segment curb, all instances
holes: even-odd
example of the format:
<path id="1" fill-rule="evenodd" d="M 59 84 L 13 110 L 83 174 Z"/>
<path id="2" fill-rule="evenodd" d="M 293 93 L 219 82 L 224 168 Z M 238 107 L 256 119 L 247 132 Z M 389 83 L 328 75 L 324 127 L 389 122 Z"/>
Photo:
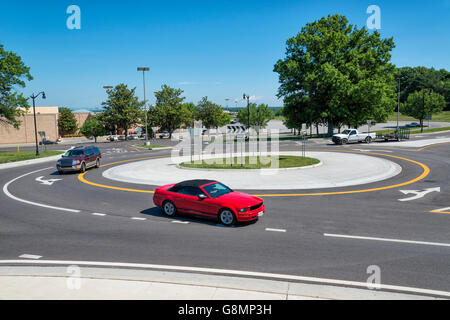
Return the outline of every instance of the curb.
<path id="1" fill-rule="evenodd" d="M 61 153 L 60 155 L 52 156 L 43 158 L 26 160 L 13 162 L 9 163 L 0 164 L 0 170 L 13 168 L 43 163 L 57 160 L 61 157 Z M 54 150 L 57 151 L 65 152 L 68 150 Z"/>

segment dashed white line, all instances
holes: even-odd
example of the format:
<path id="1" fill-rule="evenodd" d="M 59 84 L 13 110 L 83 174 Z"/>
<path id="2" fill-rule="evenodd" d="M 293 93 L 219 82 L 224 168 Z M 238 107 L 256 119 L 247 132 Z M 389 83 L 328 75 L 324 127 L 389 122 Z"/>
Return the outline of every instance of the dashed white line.
<path id="1" fill-rule="evenodd" d="M 171 223 L 182 224 L 189 224 L 189 222 L 185 221 L 180 221 L 175 220 L 171 221 Z"/>
<path id="2" fill-rule="evenodd" d="M 45 208 L 63 211 L 69 212 L 73 212 L 77 213 L 81 212 L 80 210 L 76 210 L 67 208 L 57 207 L 39 203 L 26 200 L 17 197 L 11 194 L 8 189 L 8 186 L 12 183 L 26 176 L 42 171 L 54 168 L 52 167 L 46 167 L 48 168 L 41 169 L 27 173 L 13 179 L 6 183 L 3 187 L 3 192 L 9 197 L 14 200 L 24 203 L 36 206 L 44 207 Z"/>
<path id="3" fill-rule="evenodd" d="M 141 221 L 148 220 L 146 218 L 136 217 L 135 217 L 130 218 L 133 220 L 137 220 Z"/>
<path id="4" fill-rule="evenodd" d="M 92 215 L 97 216 L 106 216 L 106 214 L 100 213 L 92 213 Z"/>
<path id="5" fill-rule="evenodd" d="M 371 237 L 355 236 L 345 235 L 333 234 L 329 234 L 325 233 L 324 235 L 325 237 L 346 238 L 350 239 L 367 240 L 377 241 L 390 242 L 402 243 L 415 244 L 425 245 L 450 247 L 450 244 L 445 243 L 427 242 L 422 241 L 404 240 L 397 239 L 381 238 Z"/>
<path id="6" fill-rule="evenodd" d="M 284 233 L 287 231 L 284 229 L 278 229 L 270 228 L 266 228 L 265 231 L 274 232 L 280 232 Z"/>
<path id="7" fill-rule="evenodd" d="M 36 260 L 41 258 L 43 256 L 36 255 L 26 254 L 22 254 L 24 255 L 20 255 L 19 258 L 29 259 Z"/>

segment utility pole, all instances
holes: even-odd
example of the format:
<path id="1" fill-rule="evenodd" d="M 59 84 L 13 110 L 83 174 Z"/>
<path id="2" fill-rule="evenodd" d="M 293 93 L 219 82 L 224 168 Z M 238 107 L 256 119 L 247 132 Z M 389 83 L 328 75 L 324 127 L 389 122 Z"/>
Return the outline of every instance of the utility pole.
<path id="1" fill-rule="evenodd" d="M 397 115 L 397 135 L 399 131 L 399 117 L 400 101 L 401 86 L 401 82 L 402 78 L 400 76 L 398 79 L 398 98 Z"/>
<path id="2" fill-rule="evenodd" d="M 150 143 L 149 144 L 148 130 L 148 126 L 147 105 L 146 98 L 145 79 L 145 71 L 149 71 L 151 69 L 148 67 L 139 67 L 138 66 L 137 71 L 142 71 L 143 77 L 143 81 L 144 99 L 145 119 L 145 125 L 146 139 L 146 143 L 144 144 L 149 145 Z"/>
<path id="3" fill-rule="evenodd" d="M 243 95 L 243 99 L 246 100 L 247 100 L 247 104 L 248 116 L 248 130 L 250 130 L 250 110 L 249 101 L 250 97 L 244 93 Z"/>

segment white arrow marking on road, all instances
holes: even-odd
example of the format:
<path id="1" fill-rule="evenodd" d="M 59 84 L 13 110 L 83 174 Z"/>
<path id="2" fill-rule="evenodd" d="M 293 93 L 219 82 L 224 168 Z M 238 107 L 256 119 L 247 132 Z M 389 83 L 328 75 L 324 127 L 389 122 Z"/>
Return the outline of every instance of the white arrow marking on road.
<path id="1" fill-rule="evenodd" d="M 53 184 L 54 182 L 62 180 L 63 179 L 55 179 L 43 180 L 44 176 L 42 176 L 35 179 L 35 180 L 39 182 L 43 185 L 49 185 L 49 186 Z"/>
<path id="2" fill-rule="evenodd" d="M 422 198 L 429 193 L 434 192 L 440 192 L 440 187 L 435 187 L 437 188 L 430 188 L 423 190 L 425 191 L 413 190 L 401 190 L 399 191 L 406 195 L 409 194 L 415 194 L 415 196 L 409 198 L 401 199 L 397 199 L 400 201 L 410 201 Z"/>

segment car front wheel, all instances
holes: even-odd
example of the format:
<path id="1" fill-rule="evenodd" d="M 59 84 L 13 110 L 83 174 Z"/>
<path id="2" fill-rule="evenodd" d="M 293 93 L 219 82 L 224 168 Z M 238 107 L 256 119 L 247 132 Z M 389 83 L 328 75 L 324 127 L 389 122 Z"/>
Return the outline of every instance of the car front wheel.
<path id="1" fill-rule="evenodd" d="M 176 208 L 174 204 L 170 201 L 166 201 L 163 205 L 163 209 L 164 213 L 168 216 L 174 216 L 176 213 Z"/>
<path id="2" fill-rule="evenodd" d="M 84 162 L 81 164 L 80 172 L 83 173 L 86 171 L 86 166 Z"/>
<path id="3" fill-rule="evenodd" d="M 100 161 L 97 157 L 95 168 L 99 168 L 100 166 Z"/>
<path id="4" fill-rule="evenodd" d="M 234 213 L 231 210 L 227 209 L 223 209 L 219 214 L 219 219 L 221 223 L 227 226 L 231 226 L 231 225 L 235 224 L 236 220 Z"/>

